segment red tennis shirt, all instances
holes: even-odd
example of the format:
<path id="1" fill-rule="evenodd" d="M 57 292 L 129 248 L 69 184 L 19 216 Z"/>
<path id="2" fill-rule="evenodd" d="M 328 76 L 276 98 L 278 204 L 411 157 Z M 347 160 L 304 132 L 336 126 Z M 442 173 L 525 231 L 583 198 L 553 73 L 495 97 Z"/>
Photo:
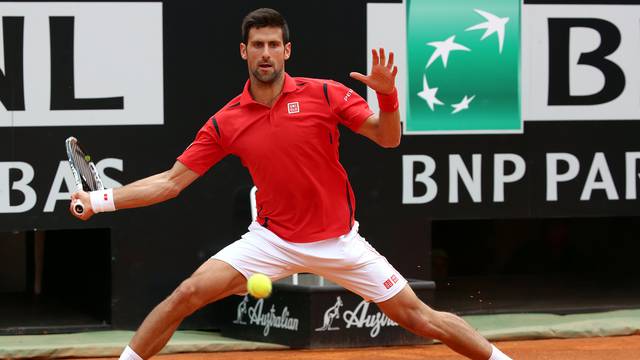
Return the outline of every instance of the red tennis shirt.
<path id="1" fill-rule="evenodd" d="M 177 160 L 201 175 L 228 154 L 237 155 L 248 169 L 258 190 L 256 194 L 258 215 L 257 221 L 285 240 L 300 243 L 317 241 L 332 238 L 348 233 L 354 222 L 355 198 L 345 170 L 339 162 L 339 137 L 338 124 L 343 124 L 355 132 L 373 113 L 366 101 L 352 90 L 335 81 L 307 78 L 291 77 L 285 73 L 284 87 L 280 96 L 271 108 L 253 100 L 249 92 L 249 81 L 245 84 L 244 91 L 211 117 L 200 130 L 191 144 Z"/>

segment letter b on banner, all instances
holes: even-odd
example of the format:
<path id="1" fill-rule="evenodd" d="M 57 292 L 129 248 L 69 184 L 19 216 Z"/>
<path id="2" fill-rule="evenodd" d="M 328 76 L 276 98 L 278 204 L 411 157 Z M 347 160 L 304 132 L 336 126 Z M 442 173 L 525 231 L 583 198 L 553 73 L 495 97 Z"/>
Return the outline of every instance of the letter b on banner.
<path id="1" fill-rule="evenodd" d="M 640 35 L 638 31 L 640 4 L 618 5 L 606 5 L 575 4 L 523 4 L 522 31 L 522 102 L 523 116 L 526 121 L 609 120 L 637 120 L 640 112 L 640 69 L 637 62 L 640 57 Z"/>
<path id="2" fill-rule="evenodd" d="M 403 161 L 403 186 L 402 190 L 403 204 L 420 204 L 427 203 L 433 200 L 437 194 L 437 183 L 430 177 L 435 171 L 436 165 L 434 159 L 426 155 L 405 155 L 402 157 Z M 421 183 L 426 187 L 426 191 L 424 194 L 417 196 L 414 195 L 414 184 L 417 182 Z M 420 163 L 424 165 L 425 169 L 414 176 L 414 166 L 416 163 Z"/>
<path id="3" fill-rule="evenodd" d="M 37 196 L 33 188 L 28 185 L 34 179 L 34 170 L 29 164 L 22 162 L 0 162 L 0 213 L 23 213 L 33 208 L 36 204 Z M 12 192 L 20 192 L 23 198 L 21 203 L 16 205 L 12 205 Z M 19 172 L 21 175 L 18 180 L 11 182 L 11 174 L 12 170 Z"/>
<path id="4" fill-rule="evenodd" d="M 625 87 L 625 76 L 622 68 L 607 57 L 617 50 L 621 42 L 621 35 L 619 29 L 611 22 L 601 19 L 552 18 L 548 20 L 549 28 L 549 105 L 593 105 L 607 103 L 621 95 Z M 574 66 L 570 62 L 571 38 L 571 29 L 586 28 L 594 30 L 599 34 L 601 41 L 598 47 L 593 51 L 581 53 L 577 61 L 578 65 L 588 65 L 600 71 L 604 77 L 604 85 L 601 90 L 596 93 L 588 95 L 571 95 L 570 66 Z"/>

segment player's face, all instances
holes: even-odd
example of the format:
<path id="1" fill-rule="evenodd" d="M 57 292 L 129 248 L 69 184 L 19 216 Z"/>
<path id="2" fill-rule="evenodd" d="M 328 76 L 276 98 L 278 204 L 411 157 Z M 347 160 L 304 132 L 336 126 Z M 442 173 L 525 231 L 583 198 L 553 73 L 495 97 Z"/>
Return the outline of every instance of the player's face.
<path id="1" fill-rule="evenodd" d="M 264 83 L 271 83 L 282 76 L 284 69 L 284 62 L 289 58 L 291 50 L 291 43 L 283 44 L 282 28 L 278 27 L 264 27 L 260 28 L 251 28 L 248 35 L 247 44 L 240 43 L 241 57 L 247 61 L 248 69 L 253 78 Z"/>

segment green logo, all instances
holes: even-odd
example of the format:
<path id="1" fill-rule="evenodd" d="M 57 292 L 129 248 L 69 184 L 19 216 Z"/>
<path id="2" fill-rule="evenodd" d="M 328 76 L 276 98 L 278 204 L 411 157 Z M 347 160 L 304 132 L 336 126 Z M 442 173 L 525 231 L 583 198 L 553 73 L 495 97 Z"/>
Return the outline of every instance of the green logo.
<path id="1" fill-rule="evenodd" d="M 407 117 L 405 125 L 405 134 L 520 133 L 522 129 L 519 101 L 519 41 L 520 5 L 519 0 L 489 0 L 485 1 L 469 0 L 407 0 L 407 40 L 408 72 Z"/>

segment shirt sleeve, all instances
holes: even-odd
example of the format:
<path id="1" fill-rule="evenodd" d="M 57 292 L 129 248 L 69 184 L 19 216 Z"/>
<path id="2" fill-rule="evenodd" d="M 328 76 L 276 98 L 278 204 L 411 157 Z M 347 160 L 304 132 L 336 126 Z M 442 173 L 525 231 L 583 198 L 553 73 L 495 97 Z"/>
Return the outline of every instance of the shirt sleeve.
<path id="1" fill-rule="evenodd" d="M 341 123 L 355 132 L 357 132 L 364 122 L 374 113 L 370 108 L 367 102 L 359 95 L 351 89 L 338 82 L 331 81 L 326 83 L 328 96 L 330 100 L 330 105 L 335 114 L 339 117 Z"/>
<path id="2" fill-rule="evenodd" d="M 194 140 L 177 159 L 191 170 L 202 175 L 209 169 L 228 154 L 223 148 L 220 143 L 220 138 L 216 129 L 213 123 L 214 119 L 212 116 L 198 132 Z"/>

